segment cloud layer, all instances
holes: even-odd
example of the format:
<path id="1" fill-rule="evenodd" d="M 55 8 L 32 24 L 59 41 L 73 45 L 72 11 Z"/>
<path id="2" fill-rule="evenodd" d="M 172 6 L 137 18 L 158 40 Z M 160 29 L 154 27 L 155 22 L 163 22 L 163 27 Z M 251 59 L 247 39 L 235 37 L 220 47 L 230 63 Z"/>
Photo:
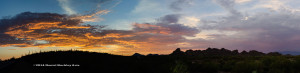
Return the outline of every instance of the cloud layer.
<path id="1" fill-rule="evenodd" d="M 105 49 L 109 48 L 113 49 L 117 47 L 121 49 L 129 49 L 127 51 L 133 51 L 131 50 L 137 48 L 140 50 L 146 50 L 143 48 L 163 48 L 161 47 L 168 48 L 164 45 L 174 44 L 187 40 L 182 36 L 193 36 L 201 31 L 197 30 L 199 29 L 189 27 L 182 24 L 178 24 L 179 17 L 181 16 L 177 14 L 167 15 L 158 19 L 156 23 L 152 24 L 148 23 L 141 23 L 143 24 L 137 23 L 133 24 L 134 29 L 130 30 L 114 30 L 102 29 L 105 27 L 103 26 L 82 25 L 84 20 L 80 18 L 85 16 L 74 17 L 74 16 L 63 15 L 52 13 L 37 13 L 25 12 L 15 16 L 11 18 L 5 19 L 1 19 L 0 25 L 1 25 L 1 40 L 0 38 L 1 43 L 0 43 L 2 47 L 6 46 L 25 47 L 56 47 L 54 46 L 61 47 L 79 47 L 83 49 L 100 48 Z M 115 47 L 111 47 L 113 44 Z"/>
<path id="2" fill-rule="evenodd" d="M 300 46 L 296 44 L 299 43 L 300 37 L 298 32 L 300 32 L 299 27 L 299 16 L 300 18 L 299 12 L 296 12 L 284 6 L 279 10 L 274 12 L 266 12 L 256 13 L 252 15 L 247 15 L 249 14 L 240 12 L 234 8 L 235 3 L 233 2 L 235 1 L 225 0 L 217 0 L 216 3 L 217 3 L 230 13 L 230 15 L 222 17 L 220 20 L 207 22 L 202 24 L 206 26 L 200 27 L 200 28 L 204 30 L 215 30 L 221 33 L 218 35 L 222 34 L 222 36 L 213 36 L 214 40 L 209 40 L 214 43 L 215 46 L 220 47 L 233 48 L 237 49 L 246 50 L 252 49 L 266 52 L 275 51 L 289 51 L 293 50 L 295 51 L 299 51 Z M 227 34 L 232 33 L 229 35 Z"/>

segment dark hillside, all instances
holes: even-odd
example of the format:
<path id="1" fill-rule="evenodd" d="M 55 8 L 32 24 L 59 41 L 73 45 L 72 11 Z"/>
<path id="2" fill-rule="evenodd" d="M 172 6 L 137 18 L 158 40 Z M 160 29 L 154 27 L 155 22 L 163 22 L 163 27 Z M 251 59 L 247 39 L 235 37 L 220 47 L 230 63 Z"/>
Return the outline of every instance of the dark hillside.
<path id="1" fill-rule="evenodd" d="M 111 73 L 166 73 L 170 70 L 168 69 L 164 69 L 169 67 L 168 63 L 171 63 L 170 59 L 166 58 L 163 56 L 140 57 L 132 56 L 123 56 L 113 55 L 105 53 L 86 52 L 80 51 L 49 51 L 51 52 L 46 52 L 33 54 L 21 57 L 21 58 L 14 60 L 10 60 L 10 62 L 14 62 L 14 63 L 2 69 L 1 68 L 1 73 L 22 73 L 26 72 L 35 73 L 44 73 L 49 72 L 47 73 L 64 72 L 90 72 Z M 71 64 L 77 65 L 81 65 L 79 66 L 70 66 L 72 67 L 66 66 L 32 66 L 37 64 L 47 64 L 49 65 L 58 64 L 65 65 L 63 64 L 73 65 Z"/>
<path id="2" fill-rule="evenodd" d="M 162 55 L 154 54 L 144 55 L 136 53 L 131 56 L 126 56 L 114 55 L 105 53 L 101 53 L 71 50 L 67 51 L 53 51 L 36 53 L 24 56 L 16 59 L 14 58 L 0 62 L 0 73 L 64 73 L 92 73 L 96 72 L 101 73 L 300 73 L 300 56 L 284 55 L 277 52 L 263 53 L 255 50 L 238 52 L 238 50 L 228 50 L 224 48 L 219 49 L 217 48 L 209 48 L 205 50 L 188 50 L 184 52 L 178 48 L 169 55 Z"/>

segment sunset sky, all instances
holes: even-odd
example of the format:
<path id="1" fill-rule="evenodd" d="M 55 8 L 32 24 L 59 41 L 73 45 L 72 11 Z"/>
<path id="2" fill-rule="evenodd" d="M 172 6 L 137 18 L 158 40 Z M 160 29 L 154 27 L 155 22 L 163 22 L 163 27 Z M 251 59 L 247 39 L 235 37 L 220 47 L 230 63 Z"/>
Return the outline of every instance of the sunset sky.
<path id="1" fill-rule="evenodd" d="M 287 51 L 300 52 L 300 0 L 1 0 L 0 5 L 0 35 L 0 59 L 7 59 L 13 57 L 19 57 L 30 52 L 77 49 L 86 51 L 103 52 L 121 55 L 131 55 L 136 52 L 143 54 L 168 54 L 177 48 L 181 48 L 184 50 L 191 49 L 200 50 L 208 47 L 221 48 L 226 48 L 232 50 L 238 49 L 239 51 L 246 50 L 256 50 L 264 52 L 271 52 L 276 51 L 280 52 Z"/>

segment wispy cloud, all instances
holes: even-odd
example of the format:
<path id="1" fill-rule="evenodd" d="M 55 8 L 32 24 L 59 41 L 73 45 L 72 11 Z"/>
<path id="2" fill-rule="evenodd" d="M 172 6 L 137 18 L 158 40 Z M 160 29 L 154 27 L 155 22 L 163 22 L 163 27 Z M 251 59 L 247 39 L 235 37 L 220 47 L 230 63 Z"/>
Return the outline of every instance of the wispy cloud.
<path id="1" fill-rule="evenodd" d="M 70 15 L 74 14 L 78 13 L 77 12 L 73 10 L 70 6 L 70 4 L 69 0 L 56 0 L 60 3 L 59 4 L 62 8 L 62 10 L 63 8 L 65 12 Z"/>

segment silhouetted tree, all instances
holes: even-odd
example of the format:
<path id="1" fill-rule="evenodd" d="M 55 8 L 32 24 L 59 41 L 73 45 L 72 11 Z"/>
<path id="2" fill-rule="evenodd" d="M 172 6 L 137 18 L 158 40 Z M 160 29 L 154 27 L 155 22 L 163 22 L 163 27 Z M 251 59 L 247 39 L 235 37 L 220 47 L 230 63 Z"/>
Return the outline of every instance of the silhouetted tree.
<path id="1" fill-rule="evenodd" d="M 244 50 L 239 54 L 244 55 L 248 55 L 248 52 Z"/>
<path id="2" fill-rule="evenodd" d="M 264 53 L 254 50 L 250 50 L 248 54 L 252 56 L 259 56 L 266 55 Z"/>
<path id="3" fill-rule="evenodd" d="M 220 50 L 216 48 L 209 48 L 211 47 L 207 48 L 207 49 L 203 51 L 203 54 L 207 56 L 211 56 L 219 54 L 218 51 Z"/>
<path id="4" fill-rule="evenodd" d="M 17 58 L 13 57 L 8 60 L 15 60 Z"/>
<path id="5" fill-rule="evenodd" d="M 232 54 L 235 55 L 239 54 L 238 50 L 234 50 L 233 49 Z"/>
<path id="6" fill-rule="evenodd" d="M 177 48 L 177 49 L 170 54 L 170 55 L 177 56 L 182 56 L 186 54 L 184 52 L 179 49 L 181 48 Z"/>
<path id="7" fill-rule="evenodd" d="M 205 50 L 210 50 L 213 49 L 209 47 Z"/>
<path id="8" fill-rule="evenodd" d="M 193 50 L 189 49 L 190 50 L 186 50 L 185 54 L 189 56 L 195 56 L 195 52 Z"/>
<path id="9" fill-rule="evenodd" d="M 221 48 L 219 54 L 220 52 L 220 55 L 224 56 L 231 55 L 231 51 L 227 49 L 223 48 Z"/>

